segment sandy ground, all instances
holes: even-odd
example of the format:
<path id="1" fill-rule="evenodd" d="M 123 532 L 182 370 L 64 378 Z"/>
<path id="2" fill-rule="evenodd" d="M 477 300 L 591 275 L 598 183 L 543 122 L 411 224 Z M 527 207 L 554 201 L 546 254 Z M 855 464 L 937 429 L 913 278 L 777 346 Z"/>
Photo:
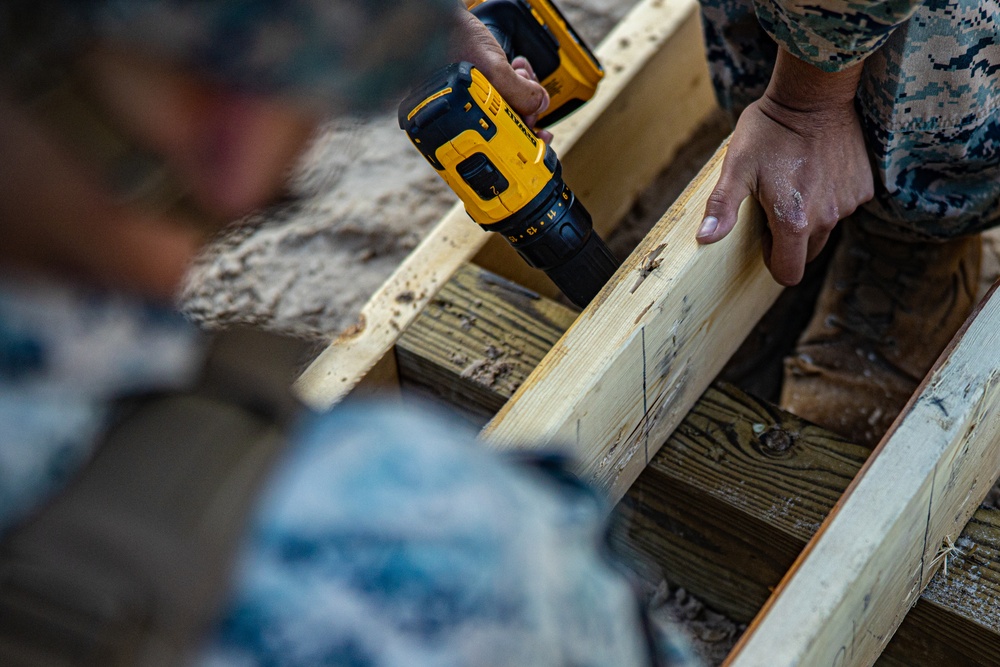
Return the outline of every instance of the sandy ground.
<path id="1" fill-rule="evenodd" d="M 429 168 L 396 125 L 394 115 L 333 121 L 317 138 L 292 178 L 288 200 L 237 225 L 209 248 L 197 264 L 181 297 L 181 308 L 195 320 L 208 326 L 249 323 L 276 331 L 311 337 L 332 336 L 355 323 L 362 305 L 454 201 L 454 196 Z"/>
<path id="2" fill-rule="evenodd" d="M 192 318 L 211 328 L 241 322 L 310 338 L 327 338 L 354 324 L 361 306 L 456 199 L 397 129 L 394 111 L 373 117 L 339 119 L 326 126 L 295 169 L 285 201 L 242 222 L 225 233 L 204 253 L 191 275 L 179 304 Z M 729 129 L 720 114 L 703 127 L 674 163 L 641 197 L 609 243 L 618 256 L 626 256 L 712 153 Z M 707 666 L 720 663 L 744 628 L 709 609 L 687 592 L 663 582 L 650 598 L 657 612 L 686 627 Z M 627 11 L 631 3 L 614 0 L 563 0 L 559 5 L 590 45 L 595 45 Z M 1000 233 L 986 238 L 983 292 L 1000 273 Z M 767 380 L 754 392 L 765 397 L 777 376 L 752 364 L 740 372 Z"/>
<path id="3" fill-rule="evenodd" d="M 332 337 L 355 323 L 361 306 L 457 198 L 438 178 L 398 128 L 394 110 L 373 117 L 339 119 L 324 127 L 293 172 L 286 201 L 237 224 L 208 248 L 197 263 L 180 298 L 181 309 L 208 328 L 246 322 L 271 330 L 312 338 Z M 564 0 L 559 6 L 587 43 L 595 46 L 634 3 L 612 0 Z"/>

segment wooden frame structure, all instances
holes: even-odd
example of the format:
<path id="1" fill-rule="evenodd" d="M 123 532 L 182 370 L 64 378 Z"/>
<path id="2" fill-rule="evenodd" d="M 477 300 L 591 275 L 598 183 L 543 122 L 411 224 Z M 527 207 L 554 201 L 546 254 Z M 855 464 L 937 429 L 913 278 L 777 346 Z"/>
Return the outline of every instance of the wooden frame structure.
<path id="1" fill-rule="evenodd" d="M 733 653 L 731 665 L 753 665 L 872 664 L 945 557 L 954 550 L 954 542 L 995 480 L 1000 466 L 1000 422 L 992 417 L 1000 399 L 1000 367 L 987 362 L 1000 347 L 1000 300 L 994 287 L 952 342 L 765 606 Z"/>
<path id="2" fill-rule="evenodd" d="M 697 402 L 615 509 L 627 531 L 616 532 L 616 544 L 636 562 L 650 590 L 665 576 L 738 621 L 750 622 L 872 453 L 727 386 L 713 385 Z M 400 372 L 404 383 L 480 414 L 490 414 L 506 403 L 544 355 L 543 348 L 556 345 L 564 328 L 574 323 L 577 313 L 471 265 L 462 269 L 399 341 Z M 952 541 L 960 548 L 949 553 L 946 571 L 936 575 L 877 664 L 894 666 L 935 665 L 992 665 L 1000 649 L 1000 510 L 979 509 L 966 531 Z M 487 349 L 492 351 L 491 377 L 473 379 L 468 372 Z M 449 354 L 441 354 L 442 341 L 449 342 Z"/>
<path id="3" fill-rule="evenodd" d="M 482 415 L 504 404 L 483 433 L 487 443 L 500 448 L 563 444 L 573 449 L 585 477 L 604 488 L 613 502 L 626 497 L 619 511 L 640 511 L 635 489 L 654 490 L 642 480 L 654 469 L 671 469 L 656 453 L 662 442 L 674 442 L 713 394 L 702 395 L 718 371 L 780 291 L 759 260 L 760 214 L 753 203 L 744 204 L 736 230 L 724 243 L 700 248 L 692 238 L 725 151 L 723 146 L 582 315 L 560 308 L 524 286 L 545 293 L 552 287 L 525 273 L 455 208 L 367 304 L 357 328 L 331 345 L 304 374 L 296 387 L 314 407 L 331 407 L 366 377 L 413 378 L 440 391 L 446 386 Z M 839 480 L 854 479 L 827 517 L 826 511 L 844 487 L 816 502 L 807 527 L 822 524 L 802 550 L 811 530 L 753 518 L 780 538 L 784 562 L 796 560 L 728 660 L 730 665 L 864 665 L 873 663 L 946 558 L 964 564 L 972 549 L 955 541 L 1000 467 L 1000 428 L 989 418 L 997 403 L 998 370 L 983 362 L 985 352 L 995 348 L 1000 299 L 992 294 L 948 350 L 883 442 L 863 466 L 863 453 L 844 442 L 851 456 L 836 459 Z M 569 181 L 593 213 L 598 229 L 606 233 L 640 190 L 667 162 L 712 108 L 694 0 L 645 0 L 597 50 L 610 73 L 598 98 L 562 128 L 558 145 Z M 968 614 L 960 601 L 929 601 L 957 634 L 944 633 L 937 650 L 976 632 L 993 650 L 1000 646 L 1000 604 L 991 578 L 989 614 Z M 749 426 L 755 446 L 800 455 L 810 441 L 777 426 L 774 418 Z M 991 535 L 965 541 L 982 545 L 980 572 L 1000 572 L 995 559 L 1000 542 Z M 752 559 L 755 548 L 770 554 L 777 545 L 727 535 L 725 525 L 714 530 Z M 753 512 L 751 505 L 702 490 L 706 503 L 724 512 Z M 441 324 L 458 310 L 468 323 L 481 316 L 484 339 L 457 333 L 466 327 Z M 478 346 L 485 356 L 479 369 L 497 361 L 490 382 L 475 382 L 469 373 Z M 785 507 L 806 507 L 810 492 L 792 475 Z M 968 664 L 991 664 L 1000 654 L 955 648 Z M 671 568 L 696 582 L 698 572 L 667 548 Z M 465 263 L 472 259 L 517 281 L 514 287 Z M 676 102 L 668 123 L 658 116 L 667 91 Z M 929 620 L 912 636 L 943 634 Z M 885 664 L 919 664 L 888 652 Z M 728 604 L 725 592 L 707 590 L 722 609 Z M 521 342 L 501 341 L 501 331 L 518 331 Z M 641 551 L 642 540 L 632 537 L 625 546 Z M 738 567 L 735 562 L 715 563 L 720 572 Z M 993 515 L 979 523 L 1000 525 Z"/>
<path id="4" fill-rule="evenodd" d="M 514 447 L 527 442 L 574 443 L 574 454 L 583 464 L 583 478 L 605 488 L 612 503 L 618 501 L 771 304 L 782 289 L 772 280 L 761 259 L 761 211 L 750 201 L 741 209 L 739 222 L 725 243 L 701 247 L 694 238 L 707 198 L 718 177 L 725 148 L 720 149 L 592 303 L 484 431 L 484 437 L 496 448 Z M 563 363 L 565 359 L 587 359 L 586 363 Z"/>
<path id="5" fill-rule="evenodd" d="M 715 105 L 701 44 L 696 0 L 643 0 L 608 36 L 596 51 L 607 73 L 593 100 L 559 126 L 554 146 L 563 164 L 565 178 L 593 215 L 595 228 L 604 235 L 623 216 L 641 190 L 665 167 Z M 336 341 L 304 372 L 296 387 L 305 402 L 320 408 L 335 404 L 374 370 L 392 369 L 391 352 L 398 337 L 462 264 L 475 258 L 478 263 L 542 293 L 554 294 L 554 288 L 540 272 L 529 270 L 504 241 L 486 234 L 470 221 L 461 204 L 455 206 L 363 307 L 359 324 Z M 672 98 L 665 118 L 662 98 L 668 91 Z M 397 297 L 407 293 L 405 302 Z"/>

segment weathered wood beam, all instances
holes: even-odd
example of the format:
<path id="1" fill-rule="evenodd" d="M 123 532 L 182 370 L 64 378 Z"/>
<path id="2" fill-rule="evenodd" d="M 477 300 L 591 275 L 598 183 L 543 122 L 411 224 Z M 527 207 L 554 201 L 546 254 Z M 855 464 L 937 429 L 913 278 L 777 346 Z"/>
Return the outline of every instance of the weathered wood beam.
<path id="1" fill-rule="evenodd" d="M 636 561 L 653 569 L 646 577 L 651 583 L 663 578 L 689 589 L 707 604 L 741 622 L 749 622 L 756 615 L 774 588 L 864 463 L 870 450 L 850 443 L 725 384 L 715 384 L 704 393 L 615 509 L 622 530 L 617 533 L 618 544 L 638 557 Z"/>
<path id="2" fill-rule="evenodd" d="M 686 588 L 714 608 L 741 622 L 751 620 L 863 465 L 870 450 L 847 441 L 728 386 L 716 383 L 702 396 L 616 508 L 614 542 L 629 556 L 650 588 L 664 578 Z M 575 317 L 575 312 L 474 266 L 463 268 L 401 338 L 397 347 L 403 381 L 433 389 L 441 397 L 482 416 L 502 405 Z M 1000 511 L 980 508 L 956 543 L 966 555 L 952 554 L 947 572 L 937 573 L 877 663 L 883 667 L 990 666 L 1000 654 Z M 489 373 L 466 373 L 476 358 L 496 361 Z"/>
<path id="3" fill-rule="evenodd" d="M 587 205 L 599 229 L 608 230 L 631 203 L 639 189 L 670 162 L 674 154 L 715 106 L 702 50 L 689 45 L 701 37 L 695 0 L 642 0 L 596 50 L 608 71 L 593 100 L 557 127 L 554 146 L 563 161 L 567 182 Z M 343 398 L 393 347 L 402 330 L 409 325 L 459 267 L 475 255 L 490 239 L 467 216 L 460 204 L 455 206 L 363 307 L 358 325 L 335 340 L 301 376 L 295 388 L 304 401 L 321 410 Z M 649 136 L 636 136 L 642 118 Z M 664 114 L 663 99 L 671 99 L 671 108 Z M 519 268 L 522 260 L 501 262 Z"/>
<path id="4" fill-rule="evenodd" d="M 735 667 L 811 665 L 871 665 L 930 579 L 1000 471 L 1000 421 L 994 417 L 1000 400 L 1000 371 L 996 349 L 1000 349 L 1000 298 L 994 288 L 950 345 L 844 495 L 741 640 L 727 663 Z"/>
<path id="5" fill-rule="evenodd" d="M 495 414 L 577 317 L 578 312 L 474 265 L 462 266 L 400 338 L 395 349 L 403 386 L 414 385 L 486 420 Z"/>
<path id="6" fill-rule="evenodd" d="M 694 238 L 709 194 L 717 180 L 725 148 L 719 150 L 601 292 L 484 431 L 484 438 L 499 449 L 531 443 L 569 445 L 579 461 L 583 478 L 602 487 L 613 502 L 619 500 L 782 289 L 769 275 L 761 258 L 762 213 L 754 201 L 745 202 L 735 229 L 723 243 L 700 247 Z"/>
<path id="7" fill-rule="evenodd" d="M 725 385 L 716 384 L 705 393 L 616 508 L 615 544 L 637 564 L 644 579 L 653 586 L 663 578 L 686 588 L 716 610 L 744 623 L 752 619 L 867 459 L 869 451 Z M 966 555 L 952 554 L 947 572 L 938 572 L 876 663 L 882 667 L 995 666 L 1000 647 L 1000 510 L 980 509 L 957 542 Z"/>

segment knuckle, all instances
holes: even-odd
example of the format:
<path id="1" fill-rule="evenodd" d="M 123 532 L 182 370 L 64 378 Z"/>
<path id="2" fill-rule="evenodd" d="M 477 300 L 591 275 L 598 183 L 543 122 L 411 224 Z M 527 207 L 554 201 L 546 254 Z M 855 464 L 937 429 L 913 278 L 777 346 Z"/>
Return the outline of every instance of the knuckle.
<path id="1" fill-rule="evenodd" d="M 726 189 L 720 185 L 715 188 L 708 197 L 707 201 L 710 206 L 717 208 L 728 207 L 731 199 L 731 197 Z"/>
<path id="2" fill-rule="evenodd" d="M 825 215 L 818 217 L 813 225 L 816 231 L 823 233 L 829 233 L 835 227 L 839 220 L 839 214 L 834 207 L 834 210 L 829 211 Z"/>
<path id="3" fill-rule="evenodd" d="M 797 240 L 807 237 L 810 233 L 809 225 L 805 215 L 800 210 L 794 213 L 782 214 L 776 211 L 775 214 L 775 219 L 772 223 L 772 228 L 775 234 L 788 239 Z"/>
<path id="4" fill-rule="evenodd" d="M 824 217 L 822 215 L 822 221 L 828 229 L 832 229 L 839 221 L 843 217 L 849 213 L 843 210 L 836 201 L 832 201 L 827 204 Z"/>

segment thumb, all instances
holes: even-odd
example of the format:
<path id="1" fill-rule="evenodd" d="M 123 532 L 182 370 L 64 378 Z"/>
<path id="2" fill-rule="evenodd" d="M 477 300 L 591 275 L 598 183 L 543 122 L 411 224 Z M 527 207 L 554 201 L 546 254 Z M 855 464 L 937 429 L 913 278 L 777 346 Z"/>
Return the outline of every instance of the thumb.
<path id="1" fill-rule="evenodd" d="M 704 244 L 714 243 L 726 237 L 736 225 L 739 207 L 744 199 L 752 194 L 750 189 L 744 180 L 734 175 L 734 170 L 730 167 L 728 156 L 723 164 L 722 173 L 708 200 L 705 211 L 705 216 L 697 233 L 696 237 L 699 243 Z"/>

